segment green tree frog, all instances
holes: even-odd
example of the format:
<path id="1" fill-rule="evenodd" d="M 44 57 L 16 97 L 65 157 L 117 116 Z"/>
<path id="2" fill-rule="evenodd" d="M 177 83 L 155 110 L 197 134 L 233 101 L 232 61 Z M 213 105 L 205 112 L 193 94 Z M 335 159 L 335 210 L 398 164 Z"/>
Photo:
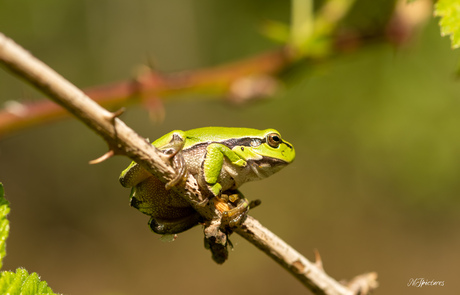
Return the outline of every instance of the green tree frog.
<path id="1" fill-rule="evenodd" d="M 265 178 L 273 174 L 293 161 L 295 157 L 295 151 L 293 145 L 282 139 L 279 132 L 273 129 L 260 130 L 247 128 L 207 127 L 187 131 L 175 130 L 161 137 L 151 144 L 157 148 L 172 159 L 178 175 L 166 185 L 133 161 L 121 174 L 119 180 L 124 187 L 132 187 L 130 198 L 130 205 L 150 216 L 149 227 L 158 234 L 175 234 L 186 230 L 198 224 L 201 217 L 184 199 L 170 188 L 181 182 L 189 172 L 197 180 L 202 194 L 208 198 L 214 197 L 223 200 L 217 208 L 224 214 L 236 209 L 226 206 L 227 202 L 236 200 L 227 197 L 226 193 L 234 191 L 246 182 Z M 247 210 L 247 201 L 243 198 L 245 202 L 237 204 L 238 210 L 242 208 Z"/>

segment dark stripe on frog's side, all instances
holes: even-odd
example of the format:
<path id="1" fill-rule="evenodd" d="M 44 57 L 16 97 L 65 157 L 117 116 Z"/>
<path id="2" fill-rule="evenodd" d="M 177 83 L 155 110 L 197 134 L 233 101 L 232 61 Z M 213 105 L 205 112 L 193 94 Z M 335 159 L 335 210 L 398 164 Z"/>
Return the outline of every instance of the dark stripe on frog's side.
<path id="1" fill-rule="evenodd" d="M 257 139 L 261 140 L 258 138 L 252 138 L 248 137 L 244 138 L 237 138 L 239 139 L 233 138 L 222 141 L 212 141 L 200 143 L 190 147 L 182 149 L 185 151 L 188 151 L 196 149 L 201 148 L 204 146 L 215 143 L 222 144 L 232 149 L 236 146 L 243 146 L 250 147 L 251 145 L 252 140 Z M 262 143 L 264 140 L 263 138 Z"/>
<path id="2" fill-rule="evenodd" d="M 245 137 L 241 138 L 233 138 L 227 139 L 223 141 L 213 141 L 200 143 L 188 148 L 184 148 L 184 150 L 190 150 L 207 145 L 214 143 L 219 143 L 224 145 L 232 149 L 236 146 L 251 147 L 251 143 L 255 140 L 260 140 L 261 144 L 266 143 L 266 138 L 250 137 Z M 291 145 L 284 141 L 282 141 L 282 144 L 284 144 L 290 148 L 293 149 Z"/>
<path id="3" fill-rule="evenodd" d="M 253 140 L 258 140 L 263 144 L 267 142 L 266 137 L 262 138 L 254 137 L 253 138 L 249 137 L 244 137 L 246 138 L 237 138 L 239 139 L 234 138 L 223 141 L 221 143 L 225 145 L 231 149 L 236 146 L 245 146 L 250 147 Z M 283 143 L 291 149 L 294 149 L 291 145 L 284 141 L 282 141 L 282 145 Z"/>
<path id="4" fill-rule="evenodd" d="M 265 141 L 259 138 L 244 137 L 244 138 L 233 138 L 220 142 L 231 149 L 232 149 L 236 146 L 239 146 L 250 147 L 252 142 L 255 140 L 259 140 L 259 141 L 263 142 Z"/>

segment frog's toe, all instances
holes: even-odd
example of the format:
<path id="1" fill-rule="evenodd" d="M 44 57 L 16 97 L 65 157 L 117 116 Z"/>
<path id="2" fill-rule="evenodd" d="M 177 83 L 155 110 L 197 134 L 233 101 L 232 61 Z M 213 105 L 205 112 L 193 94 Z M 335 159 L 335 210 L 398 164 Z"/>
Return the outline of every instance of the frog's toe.
<path id="1" fill-rule="evenodd" d="M 222 219 L 224 223 L 228 224 L 229 227 L 234 227 L 238 226 L 242 224 L 246 218 L 247 214 L 249 210 L 249 204 L 248 200 L 243 197 L 243 198 L 238 201 L 237 206 L 231 209 L 223 211 L 222 214 Z"/>
<path id="2" fill-rule="evenodd" d="M 173 179 L 170 180 L 165 186 L 166 190 L 168 190 L 175 186 L 183 180 L 187 174 L 186 163 L 184 158 L 181 152 L 179 152 L 174 156 L 173 161 L 173 166 L 176 171 L 176 174 Z"/>
<path id="3" fill-rule="evenodd" d="M 254 208 L 259 206 L 262 202 L 260 199 L 255 199 L 257 200 L 252 200 L 249 204 L 249 209 L 254 209 Z"/>
<path id="4" fill-rule="evenodd" d="M 213 195 L 214 196 L 220 196 L 222 191 L 222 185 L 219 183 L 215 183 L 213 184 L 208 184 L 208 188 Z"/>
<path id="5" fill-rule="evenodd" d="M 239 226 L 244 222 L 247 216 L 247 214 L 249 207 L 244 210 L 239 210 L 236 212 L 228 212 L 238 208 L 235 208 L 228 211 L 224 212 L 222 218 L 223 222 L 227 224 L 231 228 Z"/>

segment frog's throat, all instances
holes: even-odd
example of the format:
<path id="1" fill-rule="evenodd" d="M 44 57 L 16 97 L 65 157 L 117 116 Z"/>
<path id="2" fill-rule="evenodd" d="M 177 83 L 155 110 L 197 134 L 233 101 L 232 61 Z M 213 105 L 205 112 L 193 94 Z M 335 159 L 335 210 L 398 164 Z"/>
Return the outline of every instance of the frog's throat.
<path id="1" fill-rule="evenodd" d="M 270 176 L 284 167 L 288 165 L 288 162 L 285 161 L 280 159 L 266 157 L 262 157 L 262 159 L 261 160 L 253 161 L 248 161 L 248 165 L 253 173 L 260 179 L 266 178 Z"/>

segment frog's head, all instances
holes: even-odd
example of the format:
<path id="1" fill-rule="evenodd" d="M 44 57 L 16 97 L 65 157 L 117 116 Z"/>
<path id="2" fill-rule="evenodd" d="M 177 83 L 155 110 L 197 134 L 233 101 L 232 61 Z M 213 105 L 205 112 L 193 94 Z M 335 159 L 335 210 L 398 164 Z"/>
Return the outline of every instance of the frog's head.
<path id="1" fill-rule="evenodd" d="M 261 178 L 266 177 L 278 171 L 293 161 L 295 157 L 295 151 L 293 145 L 283 139 L 282 138 L 279 132 L 274 129 L 267 129 L 260 132 L 259 136 L 250 136 L 250 142 L 244 146 L 240 146 L 239 149 L 234 149 L 234 151 L 247 161 L 249 165 L 251 165 L 252 170 Z"/>

